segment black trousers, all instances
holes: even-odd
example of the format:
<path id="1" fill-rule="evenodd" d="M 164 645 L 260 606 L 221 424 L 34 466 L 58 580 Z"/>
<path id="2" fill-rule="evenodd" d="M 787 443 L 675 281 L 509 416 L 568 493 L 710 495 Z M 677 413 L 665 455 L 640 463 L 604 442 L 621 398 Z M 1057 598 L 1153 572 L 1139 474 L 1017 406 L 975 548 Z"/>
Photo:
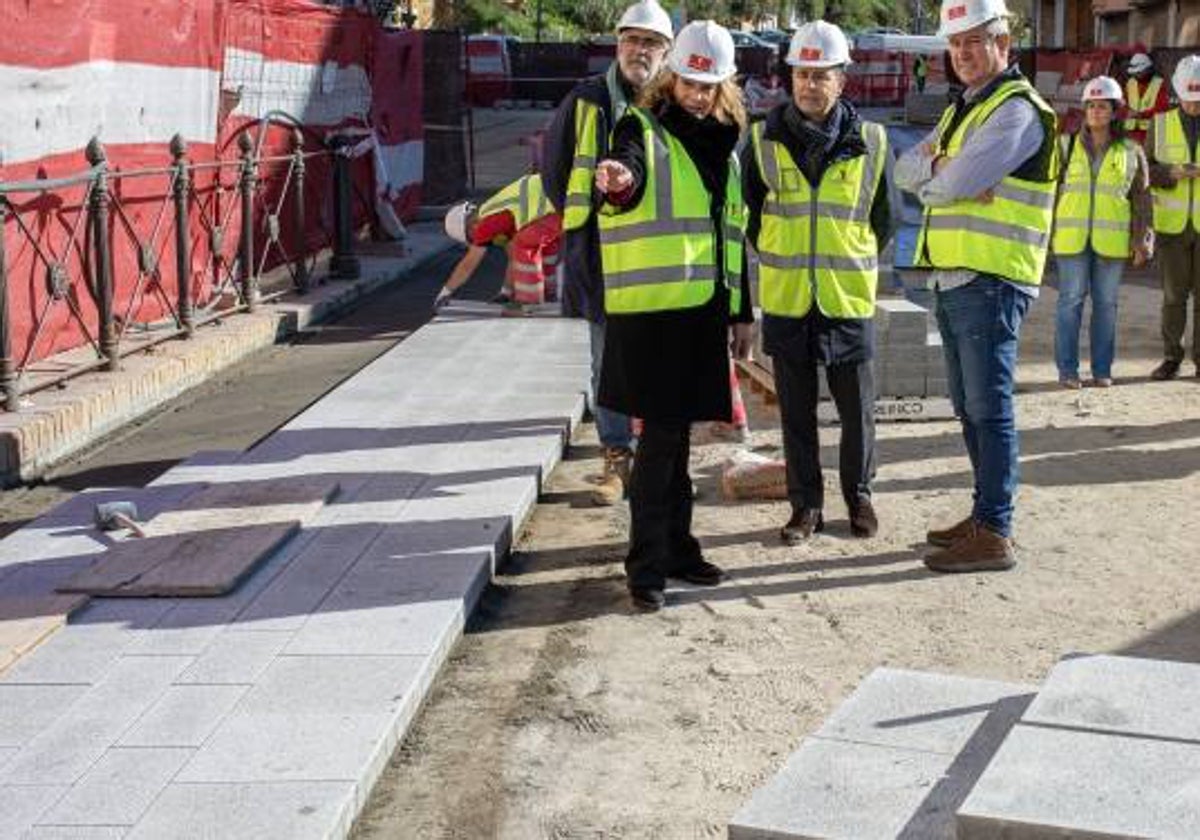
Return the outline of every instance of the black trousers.
<path id="1" fill-rule="evenodd" d="M 824 502 L 824 488 L 821 470 L 817 418 L 819 365 L 812 359 L 797 359 L 781 354 L 772 357 L 784 442 L 788 497 L 794 509 L 807 508 L 822 509 Z M 843 497 L 848 507 L 871 496 L 870 484 L 875 475 L 874 383 L 870 361 L 826 365 L 826 378 L 841 421 L 841 438 L 839 446 L 839 475 Z"/>
<path id="2" fill-rule="evenodd" d="M 655 421 L 646 419 L 638 443 L 629 484 L 629 499 L 631 518 L 631 542 L 625 565 L 629 587 L 662 588 L 668 575 L 685 569 L 701 558 L 700 544 L 691 534 L 693 505 L 692 488 L 688 467 L 690 451 L 690 422 Z"/>

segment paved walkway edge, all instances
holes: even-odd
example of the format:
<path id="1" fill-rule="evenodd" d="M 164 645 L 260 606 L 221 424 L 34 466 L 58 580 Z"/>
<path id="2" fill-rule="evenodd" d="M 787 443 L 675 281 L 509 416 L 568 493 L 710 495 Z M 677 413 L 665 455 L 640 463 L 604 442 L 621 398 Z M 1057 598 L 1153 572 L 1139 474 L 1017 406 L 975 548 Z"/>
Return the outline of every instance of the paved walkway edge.
<path id="1" fill-rule="evenodd" d="M 236 313 L 200 328 L 191 340 L 169 341 L 122 359 L 120 372 L 93 372 L 73 379 L 60 389 L 52 388 L 29 395 L 29 406 L 13 413 L 0 413 L 0 487 L 38 478 L 56 464 L 85 449 L 124 426 L 148 414 L 252 354 L 349 308 L 354 302 L 388 284 L 403 281 L 419 265 L 454 245 L 443 236 L 413 231 L 405 242 L 407 255 L 395 257 L 361 256 L 362 276 L 355 281 L 331 281 L 313 288 L 306 296 L 289 295 L 252 313 Z"/>

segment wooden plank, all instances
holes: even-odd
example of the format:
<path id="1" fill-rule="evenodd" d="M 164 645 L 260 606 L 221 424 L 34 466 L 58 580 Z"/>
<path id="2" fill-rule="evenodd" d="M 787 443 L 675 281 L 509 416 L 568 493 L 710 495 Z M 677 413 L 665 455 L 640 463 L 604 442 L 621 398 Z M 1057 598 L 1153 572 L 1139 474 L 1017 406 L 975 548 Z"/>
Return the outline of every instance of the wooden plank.
<path id="1" fill-rule="evenodd" d="M 746 360 L 736 360 L 739 377 L 746 379 L 754 393 L 760 394 L 767 405 L 774 405 L 778 403 L 775 387 L 774 376 L 757 362 Z"/>
<path id="2" fill-rule="evenodd" d="M 137 539 L 126 540 L 110 548 L 96 564 L 74 576 L 58 589 L 63 592 L 81 592 L 109 597 L 190 597 L 217 596 L 229 592 L 300 529 L 302 522 L 292 520 Z"/>

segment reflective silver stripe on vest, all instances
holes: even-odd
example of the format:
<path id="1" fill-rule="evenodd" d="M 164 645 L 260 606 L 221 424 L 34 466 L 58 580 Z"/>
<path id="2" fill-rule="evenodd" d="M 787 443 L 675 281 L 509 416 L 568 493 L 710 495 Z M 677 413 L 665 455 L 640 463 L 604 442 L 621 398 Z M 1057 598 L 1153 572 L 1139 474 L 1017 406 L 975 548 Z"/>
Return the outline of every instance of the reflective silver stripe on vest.
<path id="1" fill-rule="evenodd" d="M 858 271 L 865 272 L 877 270 L 878 265 L 878 255 L 860 257 L 837 256 L 818 254 L 812 255 L 808 254 L 784 257 L 763 252 L 759 254 L 759 262 L 764 266 L 778 270 L 807 270 L 811 268 L 839 271 Z"/>
<path id="2" fill-rule="evenodd" d="M 877 169 L 883 156 L 881 152 L 881 128 L 872 124 L 863 123 L 863 133 L 867 151 L 867 157 L 860 186 L 860 195 L 855 211 L 855 218 L 860 221 L 865 222 L 869 219 L 875 193 L 875 184 Z"/>
<path id="3" fill-rule="evenodd" d="M 712 221 L 708 218 L 676 219 L 669 216 L 650 221 L 632 223 L 618 227 L 606 229 L 603 234 L 603 244 L 617 244 L 648 237 L 709 233 L 712 229 Z"/>
<path id="4" fill-rule="evenodd" d="M 592 200 L 590 196 L 578 194 L 567 194 L 565 202 L 565 208 L 578 207 L 585 207 L 590 209 L 592 205 Z"/>
<path id="5" fill-rule="evenodd" d="M 716 276 L 714 268 L 710 266 L 671 266 L 665 267 L 634 269 L 626 271 L 604 273 L 604 285 L 610 289 L 662 284 L 672 282 L 715 282 Z"/>
<path id="6" fill-rule="evenodd" d="M 995 196 L 1040 209 L 1048 209 L 1052 207 L 1055 199 L 1052 192 L 1041 193 L 1037 191 L 1019 187 L 1001 182 L 991 189 Z"/>
<path id="7" fill-rule="evenodd" d="M 1182 200 L 1168 197 L 1159 194 L 1154 196 L 1154 204 L 1162 209 L 1171 210 L 1181 210 L 1186 211 L 1189 207 L 1189 203 L 1186 199 Z"/>
<path id="8" fill-rule="evenodd" d="M 768 140 L 765 136 L 765 127 L 758 132 L 759 148 L 761 150 L 763 166 L 766 170 L 764 174 L 769 190 L 776 193 L 782 192 L 782 180 L 780 166 L 773 141 Z"/>
<path id="9" fill-rule="evenodd" d="M 723 226 L 724 236 L 726 241 L 741 244 L 744 240 L 744 235 L 742 230 L 736 226 L 726 222 Z"/>
<path id="10" fill-rule="evenodd" d="M 811 201 L 780 201 L 768 199 L 764 201 L 763 208 L 764 215 L 772 215 L 787 218 L 803 218 L 812 215 L 814 206 Z M 839 220 L 848 221 L 859 219 L 857 207 L 852 207 L 819 201 L 815 203 L 817 215 Z"/>
<path id="11" fill-rule="evenodd" d="M 572 168 L 583 168 L 594 169 L 597 161 L 595 155 L 577 154 L 573 157 Z"/>
<path id="12" fill-rule="evenodd" d="M 1057 224 L 1058 230 L 1081 230 L 1096 229 L 1123 232 L 1129 230 L 1129 224 L 1125 222 L 1095 219 L 1091 221 L 1090 226 L 1088 221 L 1084 220 L 1070 219 L 1060 219 Z"/>
<path id="13" fill-rule="evenodd" d="M 673 188 L 671 172 L 669 147 L 661 127 L 656 121 L 651 120 L 651 133 L 653 140 L 653 150 L 655 170 L 655 199 L 656 209 L 655 214 L 658 220 L 669 220 L 673 214 Z"/>
<path id="14" fill-rule="evenodd" d="M 940 215 L 929 217 L 927 221 L 928 230 L 964 231 L 984 234 L 1019 243 L 1039 247 L 1045 247 L 1049 239 L 1049 232 L 1042 232 L 1014 225 L 967 215 Z"/>

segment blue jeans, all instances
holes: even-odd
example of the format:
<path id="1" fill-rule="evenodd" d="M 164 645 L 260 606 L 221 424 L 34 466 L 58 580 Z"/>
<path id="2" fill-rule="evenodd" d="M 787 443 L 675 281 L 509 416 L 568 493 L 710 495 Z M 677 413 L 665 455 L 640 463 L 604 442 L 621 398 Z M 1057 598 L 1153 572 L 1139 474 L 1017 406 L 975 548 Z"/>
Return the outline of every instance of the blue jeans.
<path id="1" fill-rule="evenodd" d="M 1014 412 L 1013 395 L 1020 327 L 1032 299 L 1007 282 L 982 274 L 967 285 L 936 293 L 936 316 L 943 343 L 951 401 L 961 424 L 974 478 L 972 518 L 1002 536 L 1011 536 L 1013 501 L 1019 478 L 1019 448 Z"/>
<path id="2" fill-rule="evenodd" d="M 601 445 L 607 448 L 630 448 L 632 441 L 632 431 L 630 418 L 624 414 L 596 405 L 595 396 L 599 388 L 601 369 L 604 352 L 604 325 L 589 321 L 591 364 L 591 393 L 589 397 L 589 404 L 594 416 Z"/>
<path id="3" fill-rule="evenodd" d="M 1081 254 L 1057 257 L 1059 295 L 1056 314 L 1055 357 L 1060 380 L 1079 379 L 1079 339 L 1085 301 L 1089 294 L 1092 298 L 1090 328 L 1090 365 L 1092 376 L 1097 379 L 1112 377 L 1112 365 L 1115 354 L 1118 301 L 1118 290 L 1124 266 L 1123 260 L 1105 258 L 1094 253 L 1089 246 Z"/>

